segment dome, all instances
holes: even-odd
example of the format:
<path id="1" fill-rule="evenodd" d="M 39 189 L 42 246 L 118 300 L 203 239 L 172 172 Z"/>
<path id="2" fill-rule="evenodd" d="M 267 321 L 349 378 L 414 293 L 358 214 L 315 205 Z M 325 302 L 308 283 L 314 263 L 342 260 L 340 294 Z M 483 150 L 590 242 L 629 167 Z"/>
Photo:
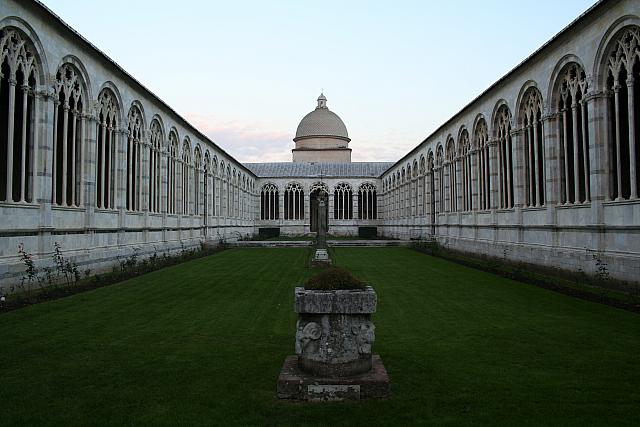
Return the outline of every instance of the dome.
<path id="1" fill-rule="evenodd" d="M 318 98 L 318 105 L 316 109 L 306 115 L 301 121 L 297 129 L 294 141 L 305 138 L 318 137 L 328 137 L 341 139 L 350 141 L 346 127 L 344 123 L 338 115 L 328 109 L 325 96 L 322 93 Z"/>

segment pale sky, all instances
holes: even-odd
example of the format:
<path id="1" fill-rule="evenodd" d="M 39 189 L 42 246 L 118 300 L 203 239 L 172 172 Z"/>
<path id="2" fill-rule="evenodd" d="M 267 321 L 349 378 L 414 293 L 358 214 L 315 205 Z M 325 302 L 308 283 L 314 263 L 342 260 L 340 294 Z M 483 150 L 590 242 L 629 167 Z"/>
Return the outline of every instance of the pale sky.
<path id="1" fill-rule="evenodd" d="M 350 135 L 353 161 L 396 161 L 480 93 L 514 67 L 593 4 L 594 0 L 547 0 L 508 2 L 503 0 L 467 1 L 209 1 L 111 0 L 107 3 L 72 0 L 43 0 L 48 7 L 204 133 L 241 162 L 291 161 L 292 139 L 301 118 L 315 107 L 317 97 L 323 88 L 330 108 L 344 120 Z"/>

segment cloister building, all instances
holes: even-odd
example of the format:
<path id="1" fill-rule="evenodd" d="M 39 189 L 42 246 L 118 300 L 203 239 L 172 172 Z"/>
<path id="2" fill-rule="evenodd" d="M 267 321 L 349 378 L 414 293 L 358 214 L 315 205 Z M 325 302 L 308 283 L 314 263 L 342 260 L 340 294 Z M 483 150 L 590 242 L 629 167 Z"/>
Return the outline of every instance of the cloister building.
<path id="1" fill-rule="evenodd" d="M 342 119 L 329 109 L 327 98 L 320 94 L 316 108 L 303 118 L 296 132 L 291 163 L 240 163 L 39 2 L 7 0 L 0 5 L 0 285 L 19 280 L 23 271 L 16 252 L 20 243 L 33 253 L 37 264 L 48 262 L 55 241 L 79 263 L 98 270 L 135 251 L 145 254 L 256 235 L 262 230 L 276 230 L 282 234 L 311 234 L 317 227 L 317 193 L 322 190 L 329 194 L 329 234 L 356 234 L 366 231 L 400 239 L 435 239 L 446 247 L 576 271 L 594 272 L 593 253 L 598 253 L 616 279 L 637 280 L 640 275 L 640 5 L 636 0 L 601 0 L 466 106 L 396 163 L 351 162 L 350 138 Z"/>

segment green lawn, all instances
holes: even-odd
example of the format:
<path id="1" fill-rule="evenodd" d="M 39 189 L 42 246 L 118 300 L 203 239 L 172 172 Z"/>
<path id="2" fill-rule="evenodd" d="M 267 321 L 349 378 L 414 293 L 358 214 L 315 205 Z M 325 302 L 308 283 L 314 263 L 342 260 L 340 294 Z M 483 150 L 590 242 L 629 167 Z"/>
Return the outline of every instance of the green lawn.
<path id="1" fill-rule="evenodd" d="M 379 293 L 375 351 L 381 354 L 393 384 L 393 398 L 388 401 L 322 404 L 283 403 L 275 398 L 275 383 L 284 357 L 294 351 L 293 287 L 311 273 L 305 267 L 309 249 L 251 249 L 231 250 L 145 275 L 123 283 L 0 315 L 0 424 L 15 425 L 157 424 L 322 425 L 350 424 L 365 425 L 447 424 L 524 425 L 637 425 L 640 414 L 640 315 L 576 299 L 473 270 L 403 248 L 339 248 L 334 251 L 337 262 L 374 286 Z"/>

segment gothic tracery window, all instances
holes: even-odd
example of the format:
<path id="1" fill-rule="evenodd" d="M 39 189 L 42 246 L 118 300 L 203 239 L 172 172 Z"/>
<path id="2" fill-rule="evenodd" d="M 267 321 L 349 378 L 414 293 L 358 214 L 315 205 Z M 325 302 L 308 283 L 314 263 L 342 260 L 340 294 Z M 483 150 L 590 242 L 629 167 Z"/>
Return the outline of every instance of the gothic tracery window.
<path id="1" fill-rule="evenodd" d="M 425 204 L 429 204 L 428 205 L 429 212 L 431 216 L 430 220 L 432 224 L 435 223 L 436 203 L 436 199 L 435 168 L 433 151 L 429 151 L 427 155 L 427 177 L 428 181 L 426 184 L 425 198 L 429 200 L 425 200 Z"/>
<path id="2" fill-rule="evenodd" d="M 194 151 L 193 174 L 193 209 L 192 211 L 194 215 L 201 215 L 201 210 L 200 205 L 202 201 L 201 185 L 202 179 L 201 180 L 202 167 L 202 159 L 200 147 L 197 145 Z"/>
<path id="3" fill-rule="evenodd" d="M 451 212 L 457 212 L 457 198 L 458 194 L 457 188 L 456 167 L 457 159 L 455 149 L 454 139 L 451 137 L 447 143 L 446 154 L 446 160 L 448 195 L 449 196 L 446 211 Z"/>
<path id="4" fill-rule="evenodd" d="M 580 203 L 589 201 L 589 167 L 588 131 L 587 129 L 588 117 L 585 98 L 587 87 L 586 77 L 583 69 L 577 64 L 573 63 L 567 67 L 562 75 L 559 90 L 559 98 L 558 109 L 559 113 L 558 130 L 561 144 L 560 155 L 561 159 L 560 198 L 560 203 Z"/>
<path id="5" fill-rule="evenodd" d="M 284 198 L 284 220 L 297 220 L 304 219 L 304 192 L 299 183 L 289 183 L 285 189 Z"/>
<path id="6" fill-rule="evenodd" d="M 127 173 L 125 178 L 126 180 L 126 209 L 131 210 L 138 211 L 142 208 L 141 204 L 142 194 L 142 155 L 143 151 L 142 136 L 143 123 L 141 111 L 135 106 L 131 106 L 128 116 L 127 141 L 126 150 Z"/>
<path id="7" fill-rule="evenodd" d="M 390 215 L 391 218 L 396 218 L 397 216 L 396 196 L 397 190 L 397 185 L 396 176 L 394 173 L 391 180 L 389 201 Z"/>
<path id="8" fill-rule="evenodd" d="M 436 156 L 436 163 L 435 168 L 436 174 L 437 188 L 436 190 L 438 194 L 437 198 L 437 202 L 435 206 L 436 210 L 435 209 L 436 213 L 444 212 L 445 206 L 445 180 L 444 167 L 445 169 L 444 160 L 444 151 L 442 145 L 439 145 L 437 149 Z"/>
<path id="9" fill-rule="evenodd" d="M 220 180 L 217 178 L 218 170 L 218 160 L 216 155 L 213 156 L 211 175 L 212 180 L 211 189 L 211 202 L 212 208 L 211 215 L 215 216 L 219 215 L 219 211 L 220 209 L 218 200 L 220 192 L 219 189 L 218 184 Z"/>
<path id="10" fill-rule="evenodd" d="M 149 211 L 155 213 L 160 212 L 161 206 L 161 196 L 160 192 L 162 180 L 162 161 L 163 133 L 159 120 L 155 119 L 152 122 L 150 129 L 150 146 L 149 169 L 148 177 L 149 197 Z"/>
<path id="11" fill-rule="evenodd" d="M 118 165 L 117 138 L 116 139 L 118 107 L 113 92 L 108 89 L 103 89 L 98 98 L 98 109 L 96 131 L 97 151 L 96 184 L 97 207 L 103 209 L 116 209 L 116 197 Z"/>
<path id="12" fill-rule="evenodd" d="M 378 218 L 377 207 L 377 196 L 376 187 L 370 183 L 364 183 L 359 187 L 358 194 L 358 218 L 364 220 L 374 220 Z"/>
<path id="13" fill-rule="evenodd" d="M 426 162 L 424 156 L 421 156 L 420 161 L 418 188 L 419 196 L 418 205 L 420 208 L 417 215 L 422 216 L 426 215 L 426 197 L 427 187 Z"/>
<path id="14" fill-rule="evenodd" d="M 460 134 L 458 146 L 459 146 L 459 156 L 461 187 L 461 211 L 469 211 L 473 209 L 472 184 L 472 161 L 471 146 L 468 131 L 464 128 Z"/>
<path id="15" fill-rule="evenodd" d="M 353 203 L 352 190 L 350 185 L 346 183 L 338 183 L 334 189 L 334 219 L 353 219 Z"/>
<path id="16" fill-rule="evenodd" d="M 226 208 L 227 214 L 227 218 L 233 217 L 233 183 L 231 175 L 231 166 L 227 165 L 227 177 L 225 192 L 227 195 L 227 203 Z"/>
<path id="17" fill-rule="evenodd" d="M 407 165 L 406 169 L 403 169 L 403 217 L 409 217 L 411 213 L 411 205 L 410 207 L 411 199 L 411 166 Z"/>
<path id="18" fill-rule="evenodd" d="M 606 86 L 609 97 L 609 121 L 611 140 L 609 144 L 610 162 L 610 198 L 617 200 L 637 198 L 640 191 L 640 41 L 640 26 L 630 26 L 623 30 L 613 43 L 607 64 L 607 79 Z"/>
<path id="19" fill-rule="evenodd" d="M 477 184 L 478 192 L 478 208 L 481 210 L 486 210 L 491 208 L 490 194 L 491 182 L 491 176 L 490 157 L 487 126 L 484 119 L 480 119 L 476 125 L 474 133 L 475 141 L 475 145 L 478 151 L 477 170 L 478 168 L 478 180 Z"/>
<path id="20" fill-rule="evenodd" d="M 176 173 L 177 171 L 178 149 L 178 138 L 176 133 L 172 130 L 169 134 L 168 150 L 167 155 L 167 188 L 166 192 L 167 196 L 167 214 L 175 214 L 177 205 L 177 196 L 176 192 L 177 186 L 177 177 Z"/>
<path id="21" fill-rule="evenodd" d="M 542 98 L 540 92 L 535 88 L 530 88 L 525 93 L 523 98 L 522 113 L 522 121 L 524 168 L 525 206 L 539 206 L 544 205 L 545 201 L 544 171 L 545 159 L 544 136 L 542 120 Z"/>
<path id="22" fill-rule="evenodd" d="M 498 165 L 498 207 L 503 209 L 514 207 L 514 197 L 513 168 L 514 164 L 513 157 L 513 149 L 511 131 L 511 113 L 507 107 L 503 104 L 498 111 L 494 125 L 495 129 L 495 133 Z"/>
<path id="23" fill-rule="evenodd" d="M 81 80 L 80 75 L 76 68 L 70 64 L 63 64 L 56 73 L 53 130 L 54 140 L 52 158 L 52 203 L 61 206 L 79 206 L 81 202 L 81 192 L 82 172 L 84 168 L 83 155 L 84 109 L 85 103 L 84 94 L 84 86 Z"/>
<path id="24" fill-rule="evenodd" d="M 211 204 L 213 199 L 211 194 L 212 188 L 210 181 L 212 176 L 211 161 L 210 155 L 208 149 L 205 153 L 203 167 L 203 211 L 202 213 L 205 219 L 205 225 L 208 218 L 208 216 L 212 214 Z"/>
<path id="25" fill-rule="evenodd" d="M 269 183 L 264 185 L 261 190 L 261 202 L 260 206 L 261 216 L 260 216 L 262 220 L 275 220 L 279 219 L 279 193 L 277 187 L 273 184 Z"/>
<path id="26" fill-rule="evenodd" d="M 181 213 L 184 215 L 190 215 L 191 213 L 190 204 L 191 200 L 191 172 L 192 168 L 190 146 L 187 140 L 184 141 L 183 147 L 181 167 L 181 172 L 182 184 L 181 188 L 182 202 L 182 208 Z"/>
<path id="27" fill-rule="evenodd" d="M 34 127 L 36 110 L 35 105 L 36 72 L 37 65 L 31 46 L 17 29 L 6 27 L 0 31 L 0 160 L 0 201 L 23 202 L 34 202 L 33 187 L 36 174 L 34 139 L 35 134 Z"/>

